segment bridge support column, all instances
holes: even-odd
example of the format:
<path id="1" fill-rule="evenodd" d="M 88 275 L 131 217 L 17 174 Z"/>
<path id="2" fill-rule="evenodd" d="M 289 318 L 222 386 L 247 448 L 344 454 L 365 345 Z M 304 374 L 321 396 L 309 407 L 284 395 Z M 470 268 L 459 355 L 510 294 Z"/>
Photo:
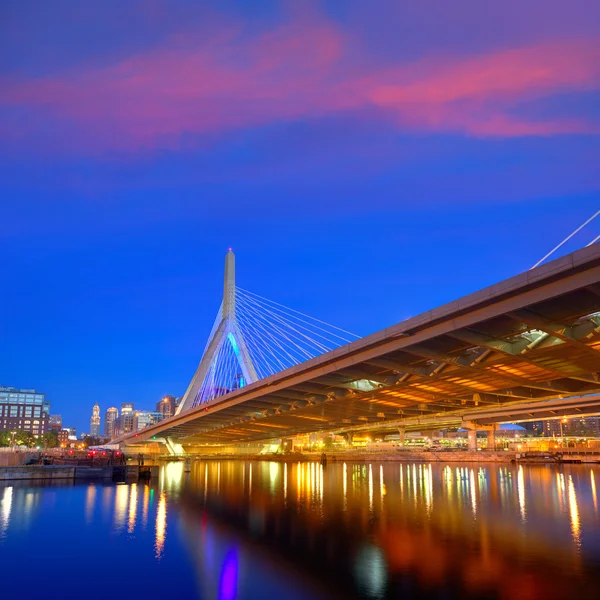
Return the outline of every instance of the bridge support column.
<path id="1" fill-rule="evenodd" d="M 488 449 L 495 449 L 495 428 L 492 428 L 487 430 L 487 441 Z"/>
<path id="2" fill-rule="evenodd" d="M 353 434 L 351 433 L 344 433 L 343 436 L 345 439 L 348 445 L 351 446 L 353 442 Z"/>
<path id="3" fill-rule="evenodd" d="M 468 431 L 468 449 L 471 450 L 477 450 L 477 430 L 473 429 L 469 430 Z"/>
<path id="4" fill-rule="evenodd" d="M 399 437 L 399 445 L 403 447 L 405 444 L 405 430 L 404 428 L 400 428 L 398 429 Z"/>

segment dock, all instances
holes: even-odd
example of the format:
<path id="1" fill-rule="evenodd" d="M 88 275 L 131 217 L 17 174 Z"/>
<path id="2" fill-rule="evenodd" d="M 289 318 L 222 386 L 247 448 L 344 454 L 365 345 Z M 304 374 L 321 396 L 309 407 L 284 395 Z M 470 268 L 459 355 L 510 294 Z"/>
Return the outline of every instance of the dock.
<path id="1" fill-rule="evenodd" d="M 35 465 L 30 466 L 0 467 L 0 481 L 25 480 L 57 480 L 90 481 L 94 480 L 111 481 L 131 481 L 150 480 L 158 477 L 159 467 L 151 465 L 146 466 L 130 465 L 120 465 L 95 467 L 91 466 L 59 466 L 51 465 L 41 466 Z"/>

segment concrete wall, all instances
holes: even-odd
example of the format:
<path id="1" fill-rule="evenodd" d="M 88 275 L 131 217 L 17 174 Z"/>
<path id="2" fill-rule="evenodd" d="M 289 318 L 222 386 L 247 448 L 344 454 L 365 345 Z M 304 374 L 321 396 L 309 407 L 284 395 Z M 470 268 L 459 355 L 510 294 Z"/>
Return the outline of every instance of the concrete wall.
<path id="1" fill-rule="evenodd" d="M 10 449 L 4 449 L 4 447 L 0 453 L 0 467 L 11 466 L 17 466 L 24 465 L 27 459 L 34 456 L 38 456 L 38 451 L 19 451 L 21 450 L 15 452 Z"/>
<path id="2" fill-rule="evenodd" d="M 25 466 L 20 467 L 0 467 L 0 481 L 5 480 L 50 479 L 73 479 L 75 475 L 75 467 Z"/>

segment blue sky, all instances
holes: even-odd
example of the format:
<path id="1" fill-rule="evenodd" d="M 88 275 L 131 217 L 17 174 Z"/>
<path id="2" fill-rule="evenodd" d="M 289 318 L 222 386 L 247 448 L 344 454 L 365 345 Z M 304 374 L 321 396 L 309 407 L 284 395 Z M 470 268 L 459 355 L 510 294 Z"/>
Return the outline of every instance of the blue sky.
<path id="1" fill-rule="evenodd" d="M 224 254 L 230 245 L 236 251 L 239 286 L 364 335 L 527 269 L 599 208 L 600 70 L 600 5 L 590 1 L 508 2 L 500 9 L 493 3 L 462 0 L 449 12 L 440 2 L 375 2 L 367 13 L 358 1 L 290 3 L 80 2 L 55 3 L 6 1 L 0 8 L 0 271 L 4 285 L 0 305 L 0 383 L 42 389 L 66 422 L 86 432 L 94 401 L 104 409 L 128 400 L 148 409 L 164 394 L 182 395 L 196 366 L 220 300 Z M 579 248 L 600 233 L 595 222 L 561 251 Z"/>

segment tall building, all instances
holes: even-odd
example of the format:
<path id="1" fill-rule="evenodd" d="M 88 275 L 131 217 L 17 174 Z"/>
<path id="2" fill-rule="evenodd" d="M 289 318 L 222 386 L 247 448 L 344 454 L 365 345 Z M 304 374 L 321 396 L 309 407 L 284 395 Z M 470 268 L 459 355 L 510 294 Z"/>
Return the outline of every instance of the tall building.
<path id="1" fill-rule="evenodd" d="M 119 415 L 119 410 L 115 407 L 111 407 L 106 410 L 105 416 L 105 420 L 104 435 L 110 439 L 114 438 L 114 423 Z"/>
<path id="2" fill-rule="evenodd" d="M 92 416 L 90 420 L 90 436 L 95 437 L 100 437 L 100 425 L 101 421 L 100 412 L 100 408 L 97 401 L 93 407 Z"/>
<path id="3" fill-rule="evenodd" d="M 0 386 L 0 429 L 9 430 L 24 430 L 29 431 L 36 437 L 43 435 L 48 429 L 49 414 L 50 406 L 43 393 L 39 393 L 34 389 L 20 389 L 12 387 Z"/>
<path id="4" fill-rule="evenodd" d="M 168 395 L 161 399 L 156 405 L 156 411 L 162 414 L 163 419 L 169 418 L 175 414 L 176 404 L 176 400 L 174 396 Z"/>
<path id="5" fill-rule="evenodd" d="M 121 404 L 121 414 L 133 413 L 134 409 L 134 403 L 125 402 Z"/>
<path id="6" fill-rule="evenodd" d="M 52 429 L 58 432 L 62 429 L 62 416 L 57 414 L 53 415 L 49 415 L 48 426 L 48 430 L 52 430 Z"/>
<path id="7" fill-rule="evenodd" d="M 135 411 L 134 415 L 133 426 L 133 430 L 137 431 L 161 421 L 163 416 L 161 412 Z"/>
<path id="8" fill-rule="evenodd" d="M 134 411 L 126 411 L 124 412 L 122 411 L 120 416 L 116 418 L 113 424 L 113 438 L 115 438 L 130 432 L 134 431 Z"/>

